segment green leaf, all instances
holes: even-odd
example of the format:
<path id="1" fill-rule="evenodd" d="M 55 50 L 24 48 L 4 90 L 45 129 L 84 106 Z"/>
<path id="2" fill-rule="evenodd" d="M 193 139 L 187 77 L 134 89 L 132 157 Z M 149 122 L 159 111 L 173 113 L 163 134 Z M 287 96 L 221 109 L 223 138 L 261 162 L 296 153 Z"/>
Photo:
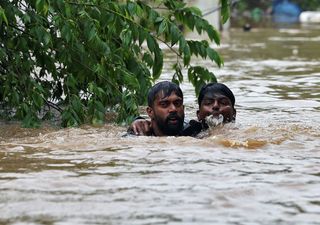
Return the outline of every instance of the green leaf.
<path id="1" fill-rule="evenodd" d="M 160 77 L 163 66 L 163 57 L 162 52 L 159 48 L 154 52 L 155 58 L 154 57 L 153 73 L 153 79 L 155 80 L 159 78 Z"/>
<path id="2" fill-rule="evenodd" d="M 202 32 L 202 31 L 204 24 L 203 20 L 199 19 L 198 18 L 195 22 L 195 26 L 198 33 L 199 34 L 203 33 Z"/>
<path id="3" fill-rule="evenodd" d="M 162 17 L 157 17 L 154 22 L 156 23 L 160 23 L 163 22 L 164 18 Z"/>
<path id="4" fill-rule="evenodd" d="M 144 12 L 143 10 L 139 4 L 137 4 L 136 7 L 136 14 L 138 17 L 142 17 Z"/>
<path id="5" fill-rule="evenodd" d="M 133 16 L 135 13 L 136 15 L 137 7 L 136 3 L 132 2 L 128 2 L 127 4 L 127 8 L 130 15 Z"/>
<path id="6" fill-rule="evenodd" d="M 185 19 L 185 21 L 188 27 L 192 30 L 194 30 L 194 27 L 198 25 L 197 24 L 199 20 L 190 13 L 187 13 Z"/>
<path id="7" fill-rule="evenodd" d="M 183 80 L 183 75 L 181 69 L 181 65 L 179 63 L 175 63 L 173 67 L 175 71 L 172 81 L 173 82 L 177 84 L 181 83 Z"/>
<path id="8" fill-rule="evenodd" d="M 148 48 L 150 51 L 151 52 L 155 52 L 155 48 L 156 44 L 154 38 L 149 34 L 147 37 L 147 44 Z"/>
<path id="9" fill-rule="evenodd" d="M 77 81 L 73 75 L 68 75 L 70 76 L 66 77 L 66 83 L 68 86 L 70 88 L 74 90 L 77 90 Z"/>
<path id="10" fill-rule="evenodd" d="M 207 54 L 211 60 L 211 61 L 215 61 L 218 66 L 221 67 L 223 63 L 223 62 L 219 55 L 216 51 L 209 47 L 207 49 L 206 48 Z"/>
<path id="11" fill-rule="evenodd" d="M 151 67 L 153 66 L 154 61 L 151 55 L 147 52 L 145 53 L 144 54 L 142 60 L 147 63 L 148 66 Z"/>
<path id="12" fill-rule="evenodd" d="M 0 6 L 0 24 L 1 26 L 3 20 L 8 27 L 8 20 L 5 13 L 4 9 Z"/>
<path id="13" fill-rule="evenodd" d="M 193 84 L 195 88 L 196 96 L 198 96 L 201 88 L 205 83 L 212 82 L 217 82 L 217 80 L 214 74 L 206 69 L 199 66 L 194 66 L 196 67 L 190 67 L 188 70 L 188 77 L 189 81 Z"/>
<path id="14" fill-rule="evenodd" d="M 183 53 L 185 48 L 187 44 L 187 43 L 184 37 L 182 35 L 179 40 L 179 52 L 182 53 Z"/>
<path id="15" fill-rule="evenodd" d="M 20 100 L 18 92 L 14 91 L 12 91 L 12 101 L 13 103 L 18 105 L 20 102 L 20 101 L 19 98 Z"/>
<path id="16" fill-rule="evenodd" d="M 147 37 L 147 33 L 142 29 L 139 29 L 139 39 L 138 37 L 139 41 L 139 45 L 141 46 L 146 38 Z"/>
<path id="17" fill-rule="evenodd" d="M 77 113 L 82 111 L 83 109 L 83 105 L 82 105 L 80 100 L 77 96 L 73 96 L 72 99 L 71 104 L 75 113 L 76 111 Z"/>
<path id="18" fill-rule="evenodd" d="M 222 23 L 224 24 L 229 19 L 230 15 L 230 9 L 229 7 L 228 0 L 221 0 L 221 11 Z"/>
<path id="19" fill-rule="evenodd" d="M 153 10 L 150 10 L 149 15 L 149 20 L 153 22 L 154 23 L 156 23 L 156 21 L 159 17 L 159 13 Z"/>
<path id="20" fill-rule="evenodd" d="M 210 25 L 209 25 L 206 30 L 211 41 L 214 40 L 217 45 L 220 45 L 220 36 L 217 30 L 215 29 Z"/>
<path id="21" fill-rule="evenodd" d="M 43 100 L 40 94 L 36 93 L 33 93 L 32 95 L 32 99 L 35 105 L 38 109 L 42 109 L 41 108 L 43 105 Z"/>
<path id="22" fill-rule="evenodd" d="M 201 10 L 197 7 L 196 7 L 192 6 L 194 7 L 189 7 L 189 10 L 194 14 L 198 16 L 202 16 L 202 14 Z"/>
<path id="23" fill-rule="evenodd" d="M 31 22 L 31 18 L 29 14 L 25 13 L 22 18 L 24 23 L 27 24 Z"/>
<path id="24" fill-rule="evenodd" d="M 95 109 L 99 110 L 98 111 L 103 113 L 104 115 L 105 111 L 105 108 L 102 103 L 101 101 L 95 101 Z"/>
<path id="25" fill-rule="evenodd" d="M 190 64 L 191 55 L 190 48 L 188 44 L 186 44 L 184 50 L 184 65 L 186 66 Z"/>
<path id="26" fill-rule="evenodd" d="M 167 21 L 166 20 L 162 20 L 162 22 L 160 24 L 158 31 L 158 35 L 160 35 L 167 30 Z"/>
<path id="27" fill-rule="evenodd" d="M 29 111 L 22 121 L 22 127 L 27 128 L 39 128 L 40 126 L 40 122 L 36 115 L 34 113 L 30 112 Z"/>
<path id="28" fill-rule="evenodd" d="M 72 33 L 70 28 L 68 24 L 66 24 L 68 23 L 64 24 L 61 30 L 61 36 L 68 42 L 70 42 L 72 37 Z"/>
<path id="29" fill-rule="evenodd" d="M 49 33 L 45 32 L 44 34 L 43 32 L 43 43 L 44 45 L 48 45 L 51 41 L 51 37 Z"/>
<path id="30" fill-rule="evenodd" d="M 130 89 L 138 89 L 140 88 L 139 85 L 137 78 L 132 74 L 125 70 L 121 70 L 121 75 L 123 76 L 121 76 L 125 82 L 128 87 L 130 87 Z"/>
<path id="31" fill-rule="evenodd" d="M 48 0 L 36 0 L 36 10 L 42 14 L 47 15 L 48 13 L 49 8 L 49 4 Z"/>
<path id="32" fill-rule="evenodd" d="M 130 46 L 130 45 L 132 41 L 132 34 L 131 30 L 125 29 L 121 32 L 120 37 L 122 41 L 125 46 Z"/>
<path id="33" fill-rule="evenodd" d="M 95 40 L 93 39 L 97 36 L 97 32 L 95 28 L 95 27 L 92 26 L 88 34 L 88 40 L 89 42 Z"/>
<path id="34" fill-rule="evenodd" d="M 171 24 L 170 28 L 171 38 L 171 46 L 175 45 L 179 40 L 181 36 L 181 32 L 180 31 L 175 24 Z"/>

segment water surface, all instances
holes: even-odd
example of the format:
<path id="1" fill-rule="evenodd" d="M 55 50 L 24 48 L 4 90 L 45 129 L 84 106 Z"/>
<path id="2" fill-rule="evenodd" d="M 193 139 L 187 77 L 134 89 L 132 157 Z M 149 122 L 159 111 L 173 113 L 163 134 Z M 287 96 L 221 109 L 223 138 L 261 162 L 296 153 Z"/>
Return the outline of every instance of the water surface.
<path id="1" fill-rule="evenodd" d="M 318 27 L 280 28 L 254 29 L 250 32 L 234 29 L 222 35 L 222 44 L 218 49 L 226 62 L 222 70 L 204 60 L 193 60 L 194 65 L 206 65 L 217 77 L 219 81 L 227 84 L 233 91 L 236 97 L 237 119 L 236 123 L 211 131 L 209 137 L 202 139 L 179 137 L 158 138 L 154 137 L 121 137 L 126 128 L 108 124 L 102 127 L 84 126 L 80 128 L 58 129 L 46 126 L 36 130 L 20 128 L 17 124 L 1 123 L 0 134 L 0 224 L 131 224 L 291 224 L 320 224 L 320 131 L 319 127 L 320 91 L 320 57 L 319 50 L 320 32 Z M 186 82 L 181 85 L 185 95 L 187 118 L 194 118 L 197 107 L 192 86 Z M 170 64 L 174 59 L 168 55 L 162 80 L 171 76 Z"/>

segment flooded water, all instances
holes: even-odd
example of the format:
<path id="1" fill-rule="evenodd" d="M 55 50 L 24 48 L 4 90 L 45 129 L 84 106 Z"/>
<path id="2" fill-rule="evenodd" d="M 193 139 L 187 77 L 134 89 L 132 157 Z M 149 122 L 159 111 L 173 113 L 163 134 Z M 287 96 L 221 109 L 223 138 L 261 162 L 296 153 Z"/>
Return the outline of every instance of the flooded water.
<path id="1" fill-rule="evenodd" d="M 17 124 L 1 124 L 0 133 L 0 224 L 43 224 L 47 225 L 78 224 L 240 224 L 320 224 L 320 119 L 319 115 L 320 103 L 320 28 L 315 27 L 254 29 L 250 32 L 234 29 L 222 35 L 222 44 L 218 49 L 226 61 L 222 70 L 212 66 L 208 68 L 216 74 L 219 81 L 227 84 L 236 95 L 237 123 L 211 131 L 210 136 L 203 139 L 187 137 L 133 137 L 125 138 L 121 137 L 126 128 L 108 124 L 102 127 L 88 127 L 61 129 L 46 127 L 36 130 L 20 128 Z M 185 94 L 186 113 L 188 118 L 195 118 L 196 103 L 192 86 L 186 82 L 181 86 Z M 168 59 L 162 80 L 172 75 L 169 65 L 172 59 Z M 196 65 L 212 65 L 205 61 L 193 60 Z"/>

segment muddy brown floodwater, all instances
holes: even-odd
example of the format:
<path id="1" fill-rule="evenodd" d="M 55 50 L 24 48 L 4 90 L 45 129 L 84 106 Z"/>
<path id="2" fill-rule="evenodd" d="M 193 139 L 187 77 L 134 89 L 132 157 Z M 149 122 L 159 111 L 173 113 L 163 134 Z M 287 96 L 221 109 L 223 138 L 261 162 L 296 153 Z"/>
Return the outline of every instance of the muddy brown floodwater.
<path id="1" fill-rule="evenodd" d="M 215 73 L 219 81 L 227 84 L 236 95 L 237 123 L 211 131 L 210 137 L 202 139 L 187 137 L 169 137 L 165 138 L 147 137 L 121 137 L 126 128 L 108 124 L 102 127 L 83 126 L 79 128 L 57 129 L 46 127 L 34 130 L 21 128 L 16 124 L 1 123 L 0 134 L 0 224 L 42 224 L 46 225 L 81 224 L 238 224 L 289 224 L 320 224 L 320 78 L 320 25 L 285 28 L 254 29 L 250 32 L 234 29 L 222 34 L 222 44 L 218 49 L 226 62 L 221 70 L 206 61 L 194 60 L 193 64 L 204 65 Z M 186 114 L 188 118 L 194 118 L 197 107 L 192 86 L 186 82 L 181 85 L 185 94 Z M 166 79 L 171 76 L 170 63 L 175 59 L 168 54 L 162 79 Z"/>

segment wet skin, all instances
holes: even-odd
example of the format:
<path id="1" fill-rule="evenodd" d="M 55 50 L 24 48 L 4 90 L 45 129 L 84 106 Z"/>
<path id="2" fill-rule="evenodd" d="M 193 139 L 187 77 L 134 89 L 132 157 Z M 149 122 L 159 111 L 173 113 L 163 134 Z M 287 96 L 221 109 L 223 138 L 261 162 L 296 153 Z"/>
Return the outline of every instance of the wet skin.
<path id="1" fill-rule="evenodd" d="M 222 122 L 226 123 L 234 121 L 236 116 L 236 111 L 232 105 L 232 104 L 229 98 L 222 94 L 218 93 L 207 93 L 204 97 L 202 101 L 198 111 L 197 112 L 198 120 L 204 122 L 204 120 L 207 116 L 212 115 L 215 117 L 219 117 L 219 114 L 223 115 L 224 121 Z"/>
<path id="2" fill-rule="evenodd" d="M 156 97 L 153 103 L 153 107 L 147 107 L 147 112 L 151 120 L 151 124 L 153 131 L 154 135 L 159 136 L 174 136 L 179 134 L 183 128 L 184 114 L 184 110 L 183 99 L 177 95 L 173 92 L 168 96 L 165 97 L 162 92 L 159 92 Z"/>

